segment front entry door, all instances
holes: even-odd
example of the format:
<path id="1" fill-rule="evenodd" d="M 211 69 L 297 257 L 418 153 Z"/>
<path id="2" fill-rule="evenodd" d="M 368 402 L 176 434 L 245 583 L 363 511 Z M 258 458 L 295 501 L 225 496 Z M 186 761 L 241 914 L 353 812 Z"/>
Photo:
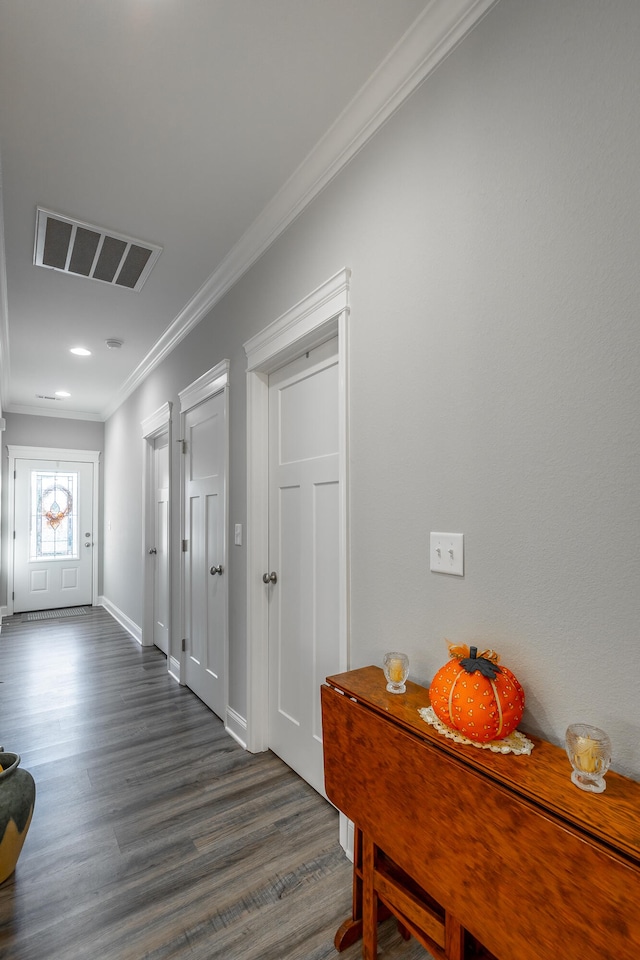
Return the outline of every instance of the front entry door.
<path id="1" fill-rule="evenodd" d="M 226 417 L 226 389 L 185 412 L 184 419 L 185 453 L 184 458 L 184 604 L 185 684 L 223 720 L 226 712 L 227 582 L 225 550 L 227 442 Z"/>
<path id="2" fill-rule="evenodd" d="M 326 676 L 340 670 L 339 587 L 340 565 L 340 524 L 338 343 L 336 337 L 272 374 L 269 379 L 269 575 L 276 574 L 264 586 L 269 592 L 269 747 L 324 796 L 320 688 Z"/>
<path id="3" fill-rule="evenodd" d="M 14 612 L 55 609 L 92 603 L 93 566 L 93 463 L 82 462 L 15 459 L 14 501 L 15 519 L 13 571 Z"/>

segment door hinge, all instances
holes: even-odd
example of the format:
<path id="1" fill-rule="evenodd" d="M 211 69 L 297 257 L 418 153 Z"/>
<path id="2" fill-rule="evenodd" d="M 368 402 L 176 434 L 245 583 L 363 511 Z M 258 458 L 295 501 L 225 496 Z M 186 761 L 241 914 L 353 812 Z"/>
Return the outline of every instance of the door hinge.
<path id="1" fill-rule="evenodd" d="M 182 551 L 187 553 L 188 549 L 188 539 L 183 539 L 182 542 Z"/>
<path id="2" fill-rule="evenodd" d="M 182 652 L 186 652 L 186 640 L 184 637 L 182 640 Z"/>
<path id="3" fill-rule="evenodd" d="M 14 529 L 13 534 L 13 538 L 15 541 L 16 537 L 16 532 Z"/>
<path id="4" fill-rule="evenodd" d="M 12 592 L 12 600 L 15 600 L 15 592 Z"/>

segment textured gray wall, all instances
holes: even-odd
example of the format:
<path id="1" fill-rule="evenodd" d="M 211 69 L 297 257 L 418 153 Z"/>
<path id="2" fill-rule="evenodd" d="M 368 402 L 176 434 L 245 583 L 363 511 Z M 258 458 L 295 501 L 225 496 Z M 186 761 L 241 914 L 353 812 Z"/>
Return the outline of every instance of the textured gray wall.
<path id="1" fill-rule="evenodd" d="M 640 405 L 638 298 L 640 74 L 640 6 L 633 0 L 502 0 L 365 149 L 286 232 L 106 425 L 106 518 L 117 513 L 123 523 L 105 546 L 105 595 L 141 623 L 140 420 L 225 356 L 231 358 L 231 524 L 246 521 L 245 384 L 243 342 L 342 267 L 351 267 L 351 665 L 379 662 L 386 648 L 404 648 L 412 660 L 411 677 L 426 683 L 447 658 L 444 638 L 496 648 L 526 688 L 528 703 L 524 726 L 561 744 L 567 723 L 584 720 L 607 728 L 614 742 L 615 766 L 640 778 L 640 723 L 638 719 L 640 526 L 638 413 Z M 230 706 L 246 717 L 245 571 L 243 551 L 230 546 Z M 429 573 L 429 530 L 464 531 L 466 572 L 463 580 Z M 174 609 L 178 609 L 178 579 L 174 578 Z"/>

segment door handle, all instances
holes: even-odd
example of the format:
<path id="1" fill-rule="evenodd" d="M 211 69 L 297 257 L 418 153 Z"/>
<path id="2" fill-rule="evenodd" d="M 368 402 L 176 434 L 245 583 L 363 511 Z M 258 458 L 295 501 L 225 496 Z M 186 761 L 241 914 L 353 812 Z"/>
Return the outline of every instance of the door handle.
<path id="1" fill-rule="evenodd" d="M 148 551 L 149 555 L 153 555 L 157 554 L 157 549 L 154 547 L 148 549 Z"/>
<path id="2" fill-rule="evenodd" d="M 215 566 L 215 565 L 210 567 L 210 571 L 209 571 L 211 575 L 222 575 L 223 571 L 223 566 L 221 565 Z"/>
<path id="3" fill-rule="evenodd" d="M 85 547 L 90 547 L 92 546 L 91 542 L 85 542 Z"/>
<path id="4" fill-rule="evenodd" d="M 277 583 L 277 575 L 275 571 L 270 572 L 272 573 L 264 573 L 262 578 L 264 583 L 266 584 L 270 583 L 275 584 Z"/>

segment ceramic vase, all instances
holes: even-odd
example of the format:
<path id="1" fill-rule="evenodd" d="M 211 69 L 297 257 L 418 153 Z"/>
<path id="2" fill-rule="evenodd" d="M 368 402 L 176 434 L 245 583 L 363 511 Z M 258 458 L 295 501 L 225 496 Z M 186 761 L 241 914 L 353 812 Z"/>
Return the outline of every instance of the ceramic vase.
<path id="1" fill-rule="evenodd" d="M 0 764 L 2 768 L 0 775 L 0 884 L 13 874 L 31 822 L 35 801 L 35 783 L 31 774 L 20 768 L 20 755 L 0 749 Z"/>

